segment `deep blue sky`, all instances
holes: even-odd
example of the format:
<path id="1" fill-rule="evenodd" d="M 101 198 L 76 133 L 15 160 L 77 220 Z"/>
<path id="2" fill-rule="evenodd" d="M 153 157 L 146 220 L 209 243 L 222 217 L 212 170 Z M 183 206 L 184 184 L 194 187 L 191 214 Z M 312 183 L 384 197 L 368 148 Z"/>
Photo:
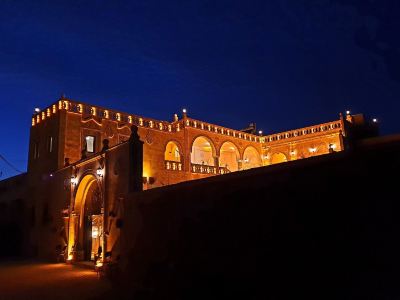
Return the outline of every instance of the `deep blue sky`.
<path id="1" fill-rule="evenodd" d="M 159 119 L 169 119 L 184 106 L 192 117 L 239 129 L 253 121 L 267 133 L 300 127 L 337 118 L 340 111 L 363 112 L 380 120 L 383 133 L 400 132 L 398 117 L 400 105 L 400 21 L 398 0 L 288 0 L 236 1 L 231 0 L 173 1 L 80 1 L 0 0 L 0 99 L 2 105 L 0 153 L 22 170 L 26 170 L 29 131 L 33 107 L 46 107 L 63 93 L 70 98 Z M 11 168 L 0 162 L 1 179 L 14 174 Z"/>

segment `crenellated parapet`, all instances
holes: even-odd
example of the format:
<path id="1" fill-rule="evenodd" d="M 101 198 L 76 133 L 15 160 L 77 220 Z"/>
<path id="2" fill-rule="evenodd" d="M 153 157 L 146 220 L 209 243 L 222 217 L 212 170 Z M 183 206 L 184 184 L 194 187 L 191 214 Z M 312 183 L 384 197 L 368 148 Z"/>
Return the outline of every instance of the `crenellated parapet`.
<path id="1" fill-rule="evenodd" d="M 111 120 L 117 122 L 120 126 L 126 124 L 134 124 L 141 127 L 144 127 L 167 132 L 175 132 L 180 130 L 180 126 L 179 123 L 171 123 L 166 121 L 162 121 L 150 118 L 147 118 L 114 110 L 107 109 L 97 106 L 90 105 L 68 99 L 60 99 L 60 100 L 43 110 L 34 114 L 32 117 L 32 126 L 35 126 L 60 111 L 64 111 L 82 115 L 82 119 L 94 118 L 100 120 Z"/>
<path id="2" fill-rule="evenodd" d="M 186 118 L 171 122 L 158 120 L 126 113 L 119 111 L 107 109 L 97 106 L 90 105 L 68 99 L 60 99 L 60 100 L 43 110 L 34 114 L 32 117 L 32 126 L 35 126 L 40 123 L 45 121 L 59 111 L 66 111 L 71 113 L 80 114 L 84 119 L 92 117 L 92 118 L 110 120 L 123 124 L 134 124 L 138 126 L 166 132 L 178 132 L 186 127 L 190 127 L 217 134 L 244 140 L 247 141 L 260 143 L 263 141 L 262 137 L 255 135 L 205 122 L 185 117 Z"/>
<path id="3" fill-rule="evenodd" d="M 300 139 L 301 138 L 305 138 L 328 134 L 341 131 L 344 135 L 343 124 L 343 120 L 337 120 L 335 121 L 329 122 L 321 124 L 315 125 L 293 130 L 288 131 L 270 135 L 263 136 L 263 143 L 274 145 L 272 144 L 284 142 L 282 141 L 288 142 Z"/>
<path id="4" fill-rule="evenodd" d="M 262 137 L 260 136 L 255 135 L 232 129 L 220 126 L 205 122 L 189 118 L 186 118 L 183 122 L 183 123 L 186 127 L 190 127 L 202 130 L 204 131 L 235 138 L 240 139 L 246 140 L 247 141 L 261 143 L 262 141 Z"/>

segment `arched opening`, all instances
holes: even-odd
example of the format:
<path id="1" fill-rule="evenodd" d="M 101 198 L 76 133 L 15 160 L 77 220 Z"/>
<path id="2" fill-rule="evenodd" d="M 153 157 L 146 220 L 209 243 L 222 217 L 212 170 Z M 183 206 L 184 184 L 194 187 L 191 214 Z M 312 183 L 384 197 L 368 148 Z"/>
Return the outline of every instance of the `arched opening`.
<path id="1" fill-rule="evenodd" d="M 215 166 L 215 148 L 211 141 L 205 137 L 201 136 L 195 139 L 192 145 L 191 154 L 191 163 L 194 164 L 213 166 Z"/>
<path id="2" fill-rule="evenodd" d="M 95 176 L 90 174 L 83 177 L 78 186 L 76 192 L 74 205 L 72 213 L 70 216 L 69 237 L 68 249 L 69 251 L 69 259 L 80 260 L 96 260 L 103 251 L 103 200 L 101 190 Z"/>
<path id="3" fill-rule="evenodd" d="M 240 155 L 238 149 L 233 143 L 229 142 L 224 142 L 226 143 L 223 143 L 220 149 L 220 153 L 219 164 L 220 167 L 225 167 L 231 172 L 237 171 L 239 168 L 238 161 L 240 157 Z"/>
<path id="4" fill-rule="evenodd" d="M 248 169 L 262 166 L 261 157 L 257 150 L 254 147 L 250 146 L 246 148 L 243 155 L 243 161 L 242 165 L 244 170 Z"/>
<path id="5" fill-rule="evenodd" d="M 287 162 L 287 158 L 286 155 L 280 152 L 276 152 L 278 153 L 274 153 L 271 157 L 271 164 L 276 164 L 284 162 Z"/>
<path id="6" fill-rule="evenodd" d="M 180 162 L 181 160 L 181 156 L 179 148 L 175 142 L 171 141 L 166 145 L 165 154 L 164 156 L 166 161 Z"/>

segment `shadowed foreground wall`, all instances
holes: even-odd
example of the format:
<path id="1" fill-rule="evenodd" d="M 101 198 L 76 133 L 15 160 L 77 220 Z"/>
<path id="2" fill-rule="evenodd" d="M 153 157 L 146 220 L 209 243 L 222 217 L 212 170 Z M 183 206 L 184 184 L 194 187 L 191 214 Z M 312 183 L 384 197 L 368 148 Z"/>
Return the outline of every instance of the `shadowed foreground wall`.
<path id="1" fill-rule="evenodd" d="M 121 270 L 115 294 L 136 295 L 136 299 L 201 299 L 237 297 L 244 299 L 296 299 L 300 298 L 339 299 L 390 299 L 400 295 L 398 286 L 400 261 L 399 232 L 400 227 L 398 186 L 400 159 L 398 155 L 400 148 L 399 137 L 368 140 L 352 151 L 274 166 L 200 180 L 133 194 L 125 203 L 123 225 L 121 232 Z"/>

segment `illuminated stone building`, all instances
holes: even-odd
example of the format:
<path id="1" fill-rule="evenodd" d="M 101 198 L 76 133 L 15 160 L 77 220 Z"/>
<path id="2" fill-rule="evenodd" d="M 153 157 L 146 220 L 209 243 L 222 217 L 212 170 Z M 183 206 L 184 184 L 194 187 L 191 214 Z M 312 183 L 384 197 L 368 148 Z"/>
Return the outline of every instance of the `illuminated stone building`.
<path id="1" fill-rule="evenodd" d="M 184 109 L 181 118 L 174 114 L 172 122 L 152 119 L 86 104 L 61 97 L 55 104 L 33 114 L 30 136 L 28 171 L 25 177 L 25 205 L 33 219 L 28 241 L 30 252 L 41 257 L 55 257 L 57 252 L 74 261 L 95 259 L 101 250 L 101 260 L 106 253 L 115 257 L 119 252 L 118 238 L 123 222 L 124 200 L 143 190 L 174 184 L 181 182 L 271 165 L 344 150 L 349 136 L 351 125 L 365 123 L 362 115 L 350 115 L 325 123 L 275 134 L 264 135 L 249 131 L 236 130 L 190 118 Z"/>

